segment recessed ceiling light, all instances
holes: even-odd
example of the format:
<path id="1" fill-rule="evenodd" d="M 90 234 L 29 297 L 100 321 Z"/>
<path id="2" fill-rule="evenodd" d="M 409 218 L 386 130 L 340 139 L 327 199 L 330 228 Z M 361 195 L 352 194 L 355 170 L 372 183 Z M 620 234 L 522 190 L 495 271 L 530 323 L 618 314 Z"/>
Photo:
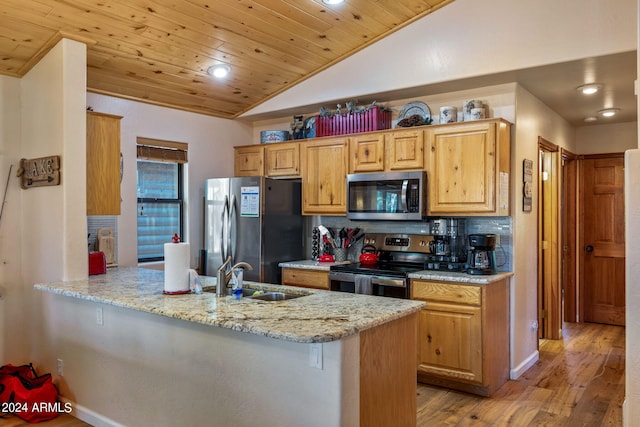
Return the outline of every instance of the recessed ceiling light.
<path id="1" fill-rule="evenodd" d="M 599 114 L 604 117 L 611 117 L 615 115 L 620 109 L 616 108 L 609 108 L 607 109 L 599 110 L 598 113 Z"/>
<path id="2" fill-rule="evenodd" d="M 224 78 L 230 73 L 231 69 L 228 65 L 224 64 L 217 64 L 219 65 L 215 65 L 208 68 L 207 73 L 217 78 Z"/>
<path id="3" fill-rule="evenodd" d="M 597 121 L 597 117 L 593 116 L 589 116 L 591 117 L 586 117 L 584 120 L 584 122 L 592 122 Z"/>
<path id="4" fill-rule="evenodd" d="M 329 5 L 333 5 L 342 3 L 345 0 L 322 0 L 322 2 Z"/>
<path id="5" fill-rule="evenodd" d="M 602 85 L 598 84 L 587 84 L 577 87 L 576 89 L 586 95 L 590 95 L 595 93 L 598 92 Z"/>

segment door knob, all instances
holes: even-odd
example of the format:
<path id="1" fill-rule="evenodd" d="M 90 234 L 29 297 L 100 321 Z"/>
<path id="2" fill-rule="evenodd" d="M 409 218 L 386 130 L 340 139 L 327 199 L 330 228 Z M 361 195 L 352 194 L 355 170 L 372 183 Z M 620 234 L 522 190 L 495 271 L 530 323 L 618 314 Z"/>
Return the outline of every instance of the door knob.
<path id="1" fill-rule="evenodd" d="M 585 248 L 586 252 L 593 252 L 594 248 L 592 245 L 587 245 Z"/>

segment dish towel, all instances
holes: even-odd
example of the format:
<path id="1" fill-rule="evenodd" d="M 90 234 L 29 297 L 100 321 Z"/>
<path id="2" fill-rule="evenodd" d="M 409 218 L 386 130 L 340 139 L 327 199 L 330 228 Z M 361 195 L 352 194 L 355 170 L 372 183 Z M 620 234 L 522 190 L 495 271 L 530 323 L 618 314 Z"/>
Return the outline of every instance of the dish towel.
<path id="1" fill-rule="evenodd" d="M 372 295 L 372 276 L 368 275 L 361 275 L 359 274 L 355 276 L 355 294 L 365 294 Z"/>

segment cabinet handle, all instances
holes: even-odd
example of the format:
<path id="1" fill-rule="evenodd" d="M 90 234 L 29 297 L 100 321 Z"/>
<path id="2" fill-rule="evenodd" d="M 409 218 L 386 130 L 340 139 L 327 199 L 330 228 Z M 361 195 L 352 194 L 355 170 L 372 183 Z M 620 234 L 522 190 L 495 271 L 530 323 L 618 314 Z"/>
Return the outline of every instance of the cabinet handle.
<path id="1" fill-rule="evenodd" d="M 428 343 L 431 343 L 432 342 L 432 338 L 431 335 L 427 335 L 427 339 Z"/>
<path id="2" fill-rule="evenodd" d="M 439 348 L 435 350 L 435 354 L 439 356 L 441 353 Z"/>

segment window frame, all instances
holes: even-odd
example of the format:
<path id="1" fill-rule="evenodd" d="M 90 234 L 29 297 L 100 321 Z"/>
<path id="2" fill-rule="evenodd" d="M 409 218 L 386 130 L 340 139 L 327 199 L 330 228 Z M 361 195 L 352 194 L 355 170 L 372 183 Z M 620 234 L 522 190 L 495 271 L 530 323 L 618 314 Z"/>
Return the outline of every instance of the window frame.
<path id="1" fill-rule="evenodd" d="M 175 142 L 157 140 L 146 138 L 138 137 L 136 163 L 136 196 L 138 192 L 138 168 L 139 162 L 170 163 L 177 165 L 177 198 L 136 197 L 138 210 L 140 204 L 173 204 L 178 205 L 179 211 L 179 235 L 184 237 L 185 223 L 185 170 L 184 165 L 187 161 L 187 144 Z M 164 256 L 140 258 L 138 238 L 136 238 L 137 263 L 143 263 L 160 262 L 164 261 Z M 136 220 L 136 234 L 139 234 L 138 224 Z"/>

